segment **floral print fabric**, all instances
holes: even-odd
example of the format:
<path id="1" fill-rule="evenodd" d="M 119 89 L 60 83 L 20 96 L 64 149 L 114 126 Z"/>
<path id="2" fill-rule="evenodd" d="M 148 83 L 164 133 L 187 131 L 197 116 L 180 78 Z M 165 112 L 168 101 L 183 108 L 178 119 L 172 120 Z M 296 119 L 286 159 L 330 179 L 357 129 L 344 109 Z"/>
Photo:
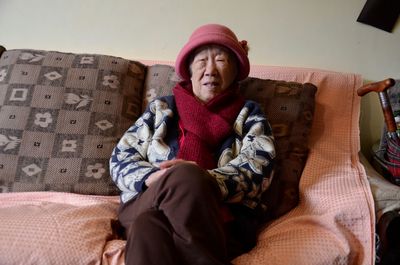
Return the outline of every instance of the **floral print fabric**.
<path id="1" fill-rule="evenodd" d="M 51 190 L 104 195 L 117 194 L 118 190 L 112 182 L 109 173 L 108 160 L 112 150 L 123 133 L 134 122 L 141 112 L 140 99 L 145 71 L 145 66 L 140 63 L 106 55 L 76 54 L 35 50 L 11 50 L 3 53 L 0 62 L 0 192 Z"/>

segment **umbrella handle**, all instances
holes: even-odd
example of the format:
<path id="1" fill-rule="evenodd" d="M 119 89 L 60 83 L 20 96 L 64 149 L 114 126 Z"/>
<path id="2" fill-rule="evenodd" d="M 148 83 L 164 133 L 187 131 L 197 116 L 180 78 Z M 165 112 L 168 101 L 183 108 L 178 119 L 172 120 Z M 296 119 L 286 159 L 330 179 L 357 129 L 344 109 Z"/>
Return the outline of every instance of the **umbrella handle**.
<path id="1" fill-rule="evenodd" d="M 391 78 L 389 78 L 378 82 L 366 84 L 361 87 L 358 90 L 357 88 L 357 93 L 359 96 L 363 96 L 368 93 L 371 92 L 384 92 L 389 88 L 395 85 L 395 80 Z"/>

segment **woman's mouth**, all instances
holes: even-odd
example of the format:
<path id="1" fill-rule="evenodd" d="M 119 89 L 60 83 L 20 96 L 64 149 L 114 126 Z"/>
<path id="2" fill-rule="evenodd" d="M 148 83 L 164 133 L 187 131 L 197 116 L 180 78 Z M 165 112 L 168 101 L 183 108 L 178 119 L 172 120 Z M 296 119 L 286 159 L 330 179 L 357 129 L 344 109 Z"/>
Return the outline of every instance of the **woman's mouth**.
<path id="1" fill-rule="evenodd" d="M 217 82 L 206 82 L 202 84 L 204 85 L 202 86 L 208 87 L 206 88 L 212 89 L 219 86 L 219 83 Z"/>

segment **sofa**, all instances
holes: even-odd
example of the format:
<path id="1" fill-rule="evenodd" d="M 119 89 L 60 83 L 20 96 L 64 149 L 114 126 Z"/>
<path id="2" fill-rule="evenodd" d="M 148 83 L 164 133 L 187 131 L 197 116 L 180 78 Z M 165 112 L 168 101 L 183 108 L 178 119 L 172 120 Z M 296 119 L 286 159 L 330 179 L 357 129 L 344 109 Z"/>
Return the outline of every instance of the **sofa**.
<path id="1" fill-rule="evenodd" d="M 0 264 L 124 264 L 124 252 L 125 240 L 118 225 L 119 191 L 110 179 L 108 162 L 111 152 L 121 136 L 138 117 L 150 101 L 159 96 L 171 94 L 172 87 L 179 81 L 171 62 L 132 60 L 109 55 L 26 49 L 2 49 L 0 60 Z M 238 265 L 279 264 L 296 265 L 327 264 L 373 264 L 375 256 L 375 217 L 374 200 L 364 167 L 360 161 L 359 120 L 361 102 L 355 91 L 362 85 L 362 77 L 358 74 L 306 68 L 251 65 L 251 75 L 240 84 L 241 92 L 249 99 L 257 101 L 265 112 L 272 126 L 277 146 L 277 160 L 273 179 L 261 202 L 264 208 L 263 221 L 255 248 L 231 262 Z"/>

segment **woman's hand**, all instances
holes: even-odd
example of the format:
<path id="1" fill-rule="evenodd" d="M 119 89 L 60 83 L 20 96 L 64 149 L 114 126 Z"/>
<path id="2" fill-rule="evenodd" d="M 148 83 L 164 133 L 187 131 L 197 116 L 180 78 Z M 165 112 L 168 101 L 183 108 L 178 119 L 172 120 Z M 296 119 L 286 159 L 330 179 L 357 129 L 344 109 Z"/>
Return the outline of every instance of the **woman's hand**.
<path id="1" fill-rule="evenodd" d="M 192 161 L 189 161 L 181 159 L 172 159 L 174 160 L 169 160 L 161 162 L 159 166 L 160 166 L 160 170 L 157 171 L 152 173 L 145 181 L 145 185 L 148 187 L 154 183 L 161 178 L 164 173 L 171 167 L 178 164 L 183 163 L 189 163 L 196 164 L 196 165 L 198 164 Z"/>
<path id="2" fill-rule="evenodd" d="M 162 175 L 166 172 L 167 168 L 164 168 L 152 173 L 145 181 L 145 185 L 148 187 L 149 187 L 154 183 L 161 178 Z"/>
<path id="3" fill-rule="evenodd" d="M 180 159 L 172 159 L 174 160 L 169 160 L 161 162 L 159 166 L 160 166 L 160 170 L 161 169 L 169 168 L 180 163 L 191 163 L 197 165 L 197 163 L 193 161 L 191 161 Z"/>

